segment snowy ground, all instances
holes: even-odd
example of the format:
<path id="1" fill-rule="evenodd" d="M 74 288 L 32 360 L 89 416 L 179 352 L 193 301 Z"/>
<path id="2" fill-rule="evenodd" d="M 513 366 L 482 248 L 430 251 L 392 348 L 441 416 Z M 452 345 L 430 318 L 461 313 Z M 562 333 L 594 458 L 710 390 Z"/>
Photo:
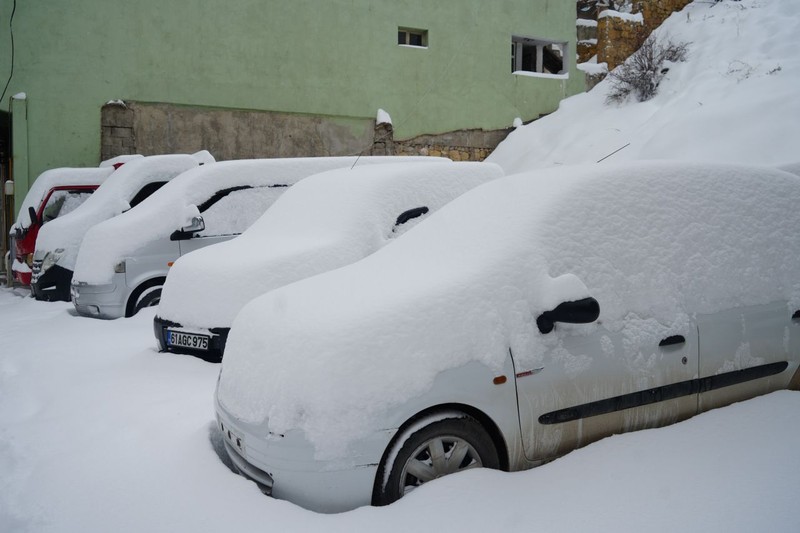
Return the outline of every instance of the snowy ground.
<path id="1" fill-rule="evenodd" d="M 800 487 L 800 392 L 781 392 L 705 414 L 675 426 L 608 438 L 535 470 L 511 474 L 493 471 L 472 471 L 435 482 L 387 508 L 364 508 L 338 515 L 321 515 L 263 496 L 254 484 L 230 472 L 214 451 L 212 395 L 219 367 L 191 357 L 156 353 L 151 327 L 153 309 L 129 319 L 102 321 L 75 316 L 70 304 L 36 302 L 20 289 L 0 289 L 0 530 L 4 532 L 103 532 L 336 531 L 449 531 L 609 531 L 797 532 L 796 502 Z"/>

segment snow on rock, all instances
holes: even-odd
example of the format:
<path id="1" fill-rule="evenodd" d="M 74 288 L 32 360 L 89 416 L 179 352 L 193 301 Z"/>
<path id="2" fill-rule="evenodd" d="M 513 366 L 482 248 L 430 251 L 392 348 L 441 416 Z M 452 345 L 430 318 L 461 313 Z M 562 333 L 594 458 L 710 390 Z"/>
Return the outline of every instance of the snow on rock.
<path id="1" fill-rule="evenodd" d="M 378 109 L 376 120 L 376 125 L 385 124 L 392 125 L 392 120 L 390 116 L 386 111 L 382 109 Z"/>
<path id="2" fill-rule="evenodd" d="M 622 105 L 607 105 L 605 101 L 611 82 L 607 78 L 589 92 L 563 100 L 557 111 L 513 132 L 501 143 L 487 160 L 500 164 L 508 174 L 548 166 L 595 162 L 623 147 L 606 161 L 665 158 L 775 165 L 797 161 L 797 140 L 800 136 L 800 100 L 796 96 L 800 80 L 800 56 L 796 49 L 796 28 L 800 26 L 800 2 L 785 0 L 775 1 L 743 0 L 739 2 L 695 2 L 668 18 L 655 33 L 676 42 L 689 42 L 688 61 L 672 65 L 653 100 L 641 103 L 630 101 Z"/>
<path id="3" fill-rule="evenodd" d="M 638 13 L 634 14 L 607 9 L 598 14 L 598 19 L 607 18 L 616 18 L 630 22 L 639 23 L 644 23 L 644 19 L 642 14 Z"/>
<path id="4" fill-rule="evenodd" d="M 406 227 L 413 226 L 420 219 L 414 219 L 393 230 L 397 217 L 406 210 L 424 206 L 432 212 L 471 188 L 502 175 L 498 166 L 479 163 L 452 163 L 448 159 L 410 165 L 406 163 L 341 169 L 317 175 L 302 181 L 290 189 L 250 228 L 237 238 L 193 253 L 178 260 L 172 268 L 162 292 L 158 313 L 160 317 L 187 326 L 204 328 L 229 327 L 242 306 L 257 295 L 297 280 L 354 262 L 394 240 Z"/>
<path id="5" fill-rule="evenodd" d="M 562 302 L 593 296 L 600 302 L 603 325 L 630 338 L 648 334 L 657 321 L 662 329 L 678 324 L 692 313 L 707 313 L 739 305 L 785 300 L 798 296 L 800 233 L 783 230 L 800 225 L 800 210 L 796 209 L 800 180 L 796 176 L 768 168 L 649 162 L 619 166 L 579 166 L 526 173 L 497 180 L 467 193 L 385 249 L 349 266 L 277 289 L 248 303 L 237 316 L 228 339 L 218 392 L 220 402 L 237 417 L 259 424 L 266 419 L 272 432 L 302 429 L 323 458 L 343 453 L 349 443 L 383 426 L 387 411 L 428 390 L 437 374 L 475 360 L 500 371 L 510 346 L 523 366 L 564 332 L 545 338 L 537 330 L 534 318 Z"/>
<path id="6" fill-rule="evenodd" d="M 149 183 L 168 181 L 183 172 L 199 165 L 214 161 L 206 150 L 192 155 L 178 154 L 152 156 L 134 160 L 121 167 L 110 176 L 78 209 L 43 226 L 37 238 L 36 250 L 45 252 L 61 249 L 65 250 L 58 263 L 63 267 L 73 271 L 81 243 L 88 230 L 96 224 L 116 216 L 130 208 L 129 203 L 137 192 L 145 185 Z M 108 166 L 99 170 L 108 171 Z"/>
<path id="7" fill-rule="evenodd" d="M 577 69 L 587 74 L 591 75 L 595 75 L 604 74 L 608 72 L 608 66 L 606 62 L 599 63 L 593 62 L 584 62 L 576 65 Z"/>
<path id="8" fill-rule="evenodd" d="M 29 212 L 31 206 L 37 211 L 47 193 L 54 187 L 65 185 L 101 185 L 115 169 L 102 167 L 100 168 L 57 168 L 48 170 L 39 175 L 31 186 L 22 203 L 18 217 L 11 229 L 18 229 L 22 230 L 29 227 L 31 223 Z"/>

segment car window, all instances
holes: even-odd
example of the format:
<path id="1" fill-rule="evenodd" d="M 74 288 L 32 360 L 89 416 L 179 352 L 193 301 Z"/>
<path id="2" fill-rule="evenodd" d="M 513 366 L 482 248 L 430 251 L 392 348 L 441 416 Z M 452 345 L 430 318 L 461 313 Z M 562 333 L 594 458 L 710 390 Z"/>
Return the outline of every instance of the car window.
<path id="1" fill-rule="evenodd" d="M 240 234 L 256 221 L 280 195 L 288 189 L 284 186 L 270 186 L 268 187 L 257 187 L 237 188 L 225 191 L 221 191 L 198 208 L 202 214 L 205 225 L 205 229 L 194 236 L 202 237 Z"/>
<path id="2" fill-rule="evenodd" d="M 139 190 L 129 203 L 130 207 L 132 208 L 139 204 L 159 189 L 166 184 L 166 181 L 161 181 L 159 182 L 152 182 L 145 185 Z"/>
<path id="3" fill-rule="evenodd" d="M 42 224 L 46 223 L 56 218 L 67 214 L 75 209 L 83 203 L 92 193 L 92 191 L 70 191 L 63 190 L 53 192 L 49 198 L 42 212 Z"/>

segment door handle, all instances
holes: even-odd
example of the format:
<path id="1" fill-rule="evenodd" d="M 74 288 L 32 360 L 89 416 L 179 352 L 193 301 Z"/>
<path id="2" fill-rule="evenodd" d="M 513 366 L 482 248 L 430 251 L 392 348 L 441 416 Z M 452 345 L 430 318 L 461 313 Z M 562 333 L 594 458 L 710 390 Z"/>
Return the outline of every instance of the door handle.
<path id="1" fill-rule="evenodd" d="M 685 343 L 686 341 L 685 337 L 681 335 L 673 335 L 663 339 L 659 342 L 659 346 L 661 347 L 674 345 L 681 344 Z"/>
<path id="2" fill-rule="evenodd" d="M 792 316 L 792 319 L 795 320 L 800 320 L 800 310 L 797 310 L 797 312 L 796 310 Z"/>

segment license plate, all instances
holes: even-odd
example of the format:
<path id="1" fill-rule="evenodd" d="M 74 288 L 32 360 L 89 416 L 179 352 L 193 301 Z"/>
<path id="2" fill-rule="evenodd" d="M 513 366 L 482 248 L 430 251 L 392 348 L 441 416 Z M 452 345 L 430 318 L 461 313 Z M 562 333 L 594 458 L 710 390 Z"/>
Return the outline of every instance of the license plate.
<path id="1" fill-rule="evenodd" d="M 209 336 L 188 333 L 177 331 L 172 331 L 168 330 L 167 335 L 167 344 L 170 346 L 175 346 L 195 349 L 200 350 L 208 350 L 209 346 Z"/>
<path id="2" fill-rule="evenodd" d="M 226 441 L 240 453 L 244 457 L 245 453 L 245 449 L 244 438 L 233 431 L 222 423 L 220 423 L 220 428 Z"/>

